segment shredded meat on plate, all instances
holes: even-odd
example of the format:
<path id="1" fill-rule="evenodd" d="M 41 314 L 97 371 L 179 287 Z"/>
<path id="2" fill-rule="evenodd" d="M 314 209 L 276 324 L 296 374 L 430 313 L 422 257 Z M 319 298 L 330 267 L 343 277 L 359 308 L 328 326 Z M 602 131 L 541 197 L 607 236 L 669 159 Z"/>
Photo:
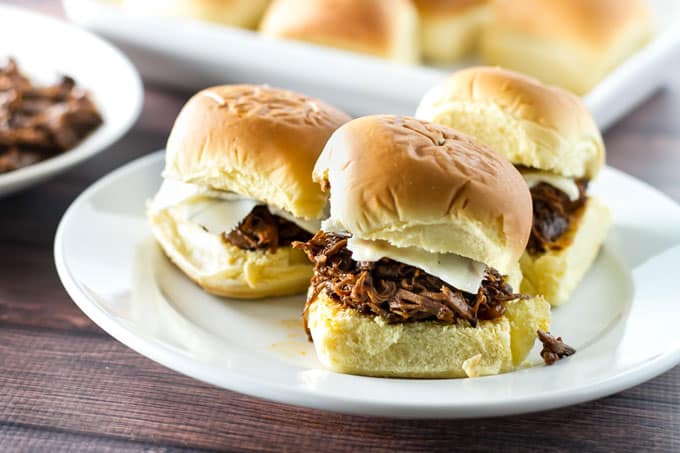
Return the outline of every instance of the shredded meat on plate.
<path id="1" fill-rule="evenodd" d="M 533 225 L 527 248 L 528 252 L 534 255 L 544 253 L 549 250 L 559 250 L 569 245 L 565 240 L 565 235 L 581 213 L 587 199 L 586 193 L 588 180 L 577 180 L 576 183 L 579 189 L 579 198 L 572 202 L 567 195 L 558 189 L 546 183 L 540 183 L 531 188 L 531 193 L 533 204 Z"/>
<path id="2" fill-rule="evenodd" d="M 232 230 L 224 234 L 224 239 L 231 244 L 244 250 L 265 250 L 274 253 L 279 247 L 291 245 L 294 241 L 308 241 L 313 235 L 294 223 L 271 213 L 265 205 L 258 205 Z"/>
<path id="3" fill-rule="evenodd" d="M 546 364 L 551 365 L 564 357 L 572 355 L 576 352 L 575 349 L 564 343 L 561 337 L 554 338 L 550 333 L 538 330 L 537 333 L 539 339 L 543 345 L 543 348 L 540 354 Z"/>
<path id="4" fill-rule="evenodd" d="M 473 325 L 479 320 L 490 320 L 502 316 L 505 311 L 504 302 L 525 297 L 515 293 L 496 270 L 488 268 L 479 291 L 475 294 L 463 292 L 418 268 L 385 258 L 375 262 L 358 262 L 352 259 L 351 251 L 346 247 L 348 236 L 320 231 L 306 243 L 293 243 L 294 247 L 303 249 L 315 266 L 311 283 L 312 289 L 305 308 L 305 318 L 310 303 L 323 289 L 330 298 L 343 305 L 353 308 L 362 313 L 381 316 L 391 323 L 435 320 L 449 325 L 463 319 Z"/>
<path id="5" fill-rule="evenodd" d="M 27 78 L 21 74 L 15 61 L 10 59 L 4 67 L 0 67 L 0 173 L 18 169 L 48 158 L 74 147 L 86 136 L 102 123 L 102 119 L 86 91 L 77 86 L 72 78 L 64 76 L 59 83 L 47 86 L 36 86 Z"/>

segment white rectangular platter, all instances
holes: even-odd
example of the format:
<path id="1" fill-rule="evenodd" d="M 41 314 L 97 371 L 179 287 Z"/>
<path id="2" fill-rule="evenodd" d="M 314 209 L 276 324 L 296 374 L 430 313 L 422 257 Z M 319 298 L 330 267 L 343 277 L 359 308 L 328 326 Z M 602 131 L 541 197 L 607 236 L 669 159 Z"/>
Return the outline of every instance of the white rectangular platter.
<path id="1" fill-rule="evenodd" d="M 475 62 L 471 61 L 445 68 L 402 65 L 375 58 L 303 43 L 277 40 L 262 36 L 255 32 L 187 19 L 164 19 L 134 16 L 125 13 L 120 7 L 102 0 L 63 0 L 64 8 L 70 20 L 113 41 L 127 53 L 147 80 L 192 91 L 213 85 L 227 83 L 263 83 L 294 90 L 326 100 L 356 115 L 379 113 L 412 114 L 424 92 L 453 70 Z M 612 72 L 584 97 L 601 128 L 608 127 L 653 93 L 674 73 L 669 70 L 680 55 L 680 3 L 676 0 L 648 0 L 654 14 L 656 34 L 651 42 Z"/>

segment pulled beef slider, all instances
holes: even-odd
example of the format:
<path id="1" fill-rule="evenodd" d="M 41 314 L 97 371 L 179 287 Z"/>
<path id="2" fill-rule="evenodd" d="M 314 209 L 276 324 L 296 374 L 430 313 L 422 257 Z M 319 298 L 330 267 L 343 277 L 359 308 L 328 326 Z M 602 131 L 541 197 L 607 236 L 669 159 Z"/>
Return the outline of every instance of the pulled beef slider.
<path id="1" fill-rule="evenodd" d="M 521 291 L 532 294 L 542 294 L 554 306 L 566 302 L 593 262 L 611 224 L 611 216 L 605 204 L 587 194 L 588 183 L 597 176 L 605 161 L 605 149 L 598 127 L 580 98 L 563 89 L 544 85 L 532 78 L 500 68 L 475 67 L 456 72 L 425 95 L 417 109 L 417 117 L 455 128 L 474 137 L 515 164 L 526 180 L 532 193 L 534 221 L 527 249 L 521 260 L 523 279 Z"/>
<path id="2" fill-rule="evenodd" d="M 241 298 L 254 298 L 303 292 L 312 270 L 303 253 L 290 247 L 293 241 L 308 240 L 317 230 L 328 198 L 312 180 L 311 175 L 314 163 L 331 133 L 349 119 L 347 115 L 320 101 L 294 92 L 264 86 L 244 85 L 226 85 L 206 89 L 193 96 L 180 112 L 168 140 L 164 183 L 149 207 L 148 214 L 154 236 L 174 263 L 207 291 L 217 295 Z"/>
<path id="3" fill-rule="evenodd" d="M 529 191 L 519 172 L 502 157 L 455 130 L 412 118 L 383 115 L 358 118 L 336 130 L 315 165 L 313 179 L 330 191 L 330 217 L 322 223 L 322 231 L 309 241 L 295 245 L 305 250 L 315 266 L 305 314 L 307 325 L 322 364 L 335 371 L 356 374 L 399 377 L 457 377 L 485 375 L 508 371 L 521 363 L 535 342 L 536 330 L 545 330 L 550 318 L 549 305 L 541 298 L 529 298 L 515 293 L 508 281 L 518 274 L 518 260 L 524 249 L 531 229 L 531 201 Z"/>

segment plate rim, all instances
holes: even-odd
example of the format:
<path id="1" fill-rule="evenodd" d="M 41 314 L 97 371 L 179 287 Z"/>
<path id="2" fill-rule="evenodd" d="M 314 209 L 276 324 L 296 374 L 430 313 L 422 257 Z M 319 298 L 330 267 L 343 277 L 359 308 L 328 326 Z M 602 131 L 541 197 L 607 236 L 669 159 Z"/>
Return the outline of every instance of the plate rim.
<path id="1" fill-rule="evenodd" d="M 144 92 L 141 76 L 129 58 L 119 49 L 107 40 L 69 22 L 62 20 L 18 6 L 0 4 L 0 11 L 7 11 L 13 14 L 22 15 L 35 20 L 51 23 L 55 27 L 68 29 L 72 32 L 78 34 L 104 48 L 114 56 L 131 78 L 133 88 L 131 92 L 130 107 L 124 121 L 114 124 L 107 137 L 100 146 L 86 146 L 96 130 L 86 137 L 73 148 L 50 158 L 0 175 L 0 191 L 7 189 L 1 196 L 9 195 L 37 184 L 45 178 L 61 173 L 108 149 L 128 132 L 137 121 L 143 108 Z M 18 184 L 19 188 L 12 188 Z"/>
<path id="2" fill-rule="evenodd" d="M 374 400 L 344 398 L 280 384 L 255 378 L 230 370 L 223 370 L 221 382 L 209 377 L 207 366 L 175 352 L 168 346 L 142 338 L 131 329 L 110 319 L 104 310 L 86 294 L 72 276 L 63 254 L 65 229 L 79 207 L 101 188 L 106 186 L 112 181 L 163 158 L 164 151 L 160 150 L 134 160 L 114 170 L 93 183 L 72 202 L 59 222 L 54 243 L 55 264 L 60 281 L 75 304 L 96 324 L 115 339 L 132 350 L 174 371 L 217 387 L 254 397 L 295 406 L 348 414 L 397 418 L 437 418 L 452 419 L 515 415 L 547 410 L 578 404 L 611 395 L 649 380 L 669 370 L 680 363 L 680 349 L 667 351 L 626 369 L 611 377 L 589 382 L 578 387 L 553 391 L 548 398 L 542 393 L 497 401 L 486 401 L 453 405 L 449 403 L 428 402 L 425 406 L 417 402 Z M 676 205 L 675 200 L 644 182 L 610 166 L 608 170 L 640 183 Z M 424 383 L 429 380 L 416 380 Z"/>

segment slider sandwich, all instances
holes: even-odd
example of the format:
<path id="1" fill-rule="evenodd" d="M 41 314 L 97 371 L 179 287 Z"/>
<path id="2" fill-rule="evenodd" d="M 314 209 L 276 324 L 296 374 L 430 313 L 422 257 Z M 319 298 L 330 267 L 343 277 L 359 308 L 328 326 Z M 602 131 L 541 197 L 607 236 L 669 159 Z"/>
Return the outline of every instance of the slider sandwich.
<path id="1" fill-rule="evenodd" d="M 147 210 L 154 236 L 169 258 L 186 274 L 207 291 L 216 295 L 240 298 L 254 298 L 303 292 L 307 286 L 312 269 L 303 252 L 290 247 L 293 241 L 308 240 L 317 231 L 328 198 L 311 179 L 313 166 L 326 141 L 335 129 L 350 119 L 346 114 L 318 100 L 292 92 L 263 86 L 241 85 L 224 85 L 203 90 L 191 98 L 179 114 L 168 140 L 163 184 Z"/>
<path id="2" fill-rule="evenodd" d="M 459 71 L 425 95 L 416 113 L 417 117 L 457 129 L 474 137 L 511 161 L 521 172 L 530 188 L 533 205 L 533 224 L 527 248 L 521 260 L 523 279 L 520 291 L 532 294 L 542 294 L 554 307 L 567 301 L 592 264 L 607 234 L 611 221 L 610 212 L 604 204 L 588 194 L 588 185 L 601 169 L 605 159 L 605 148 L 599 131 L 590 113 L 579 98 L 566 90 L 544 85 L 534 79 L 510 71 L 487 67 L 477 67 Z"/>
<path id="3" fill-rule="evenodd" d="M 515 293 L 506 276 L 517 274 L 518 263 L 531 229 L 531 201 L 528 189 L 518 171 L 499 155 L 455 130 L 407 117 L 371 116 L 353 120 L 338 129 L 331 137 L 314 168 L 313 177 L 330 195 L 330 217 L 322 223 L 322 230 L 306 243 L 297 243 L 315 264 L 305 312 L 306 325 L 322 364 L 337 372 L 374 376 L 434 378 L 490 375 L 512 370 L 522 362 L 535 342 L 537 330 L 548 330 L 551 308 L 541 297 L 531 298 Z"/>

